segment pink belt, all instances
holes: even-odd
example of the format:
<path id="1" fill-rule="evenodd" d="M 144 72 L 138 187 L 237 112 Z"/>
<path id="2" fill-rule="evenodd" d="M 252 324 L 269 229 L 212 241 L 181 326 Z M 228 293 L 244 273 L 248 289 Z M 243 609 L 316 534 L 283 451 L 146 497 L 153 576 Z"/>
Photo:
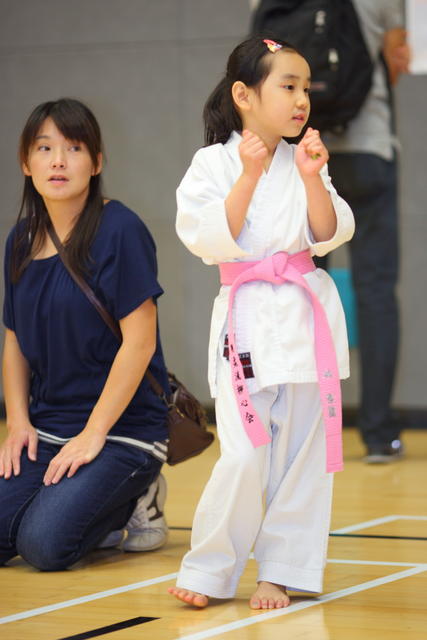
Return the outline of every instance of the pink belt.
<path id="1" fill-rule="evenodd" d="M 326 435 L 326 469 L 328 473 L 343 470 L 342 442 L 341 390 L 334 345 L 325 311 L 318 299 L 302 276 L 316 269 L 308 250 L 291 255 L 283 251 L 257 262 L 229 262 L 219 264 L 221 284 L 231 286 L 228 309 L 228 328 L 229 354 L 234 392 L 244 427 L 254 447 L 261 446 L 271 441 L 252 404 L 246 384 L 242 365 L 235 346 L 235 338 L 233 326 L 233 306 L 236 290 L 244 283 L 260 280 L 280 285 L 286 281 L 298 284 L 309 294 L 313 306 L 316 363 Z"/>

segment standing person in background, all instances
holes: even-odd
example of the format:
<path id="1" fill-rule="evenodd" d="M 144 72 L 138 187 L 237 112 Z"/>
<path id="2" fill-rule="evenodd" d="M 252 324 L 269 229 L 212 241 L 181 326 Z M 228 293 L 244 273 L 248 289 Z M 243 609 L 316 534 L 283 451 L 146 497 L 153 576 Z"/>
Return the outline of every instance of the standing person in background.
<path id="1" fill-rule="evenodd" d="M 399 339 L 399 318 L 396 291 L 399 270 L 397 168 L 396 154 L 397 148 L 391 99 L 391 88 L 387 86 L 386 64 L 391 86 L 395 85 L 400 74 L 408 71 L 409 53 L 404 27 L 403 3 L 399 0 L 353 0 L 365 39 L 374 64 L 372 87 L 361 109 L 342 134 L 325 133 L 324 138 L 330 152 L 329 171 L 336 188 L 351 206 L 355 216 L 356 230 L 350 244 L 351 268 L 356 297 L 359 336 L 361 393 L 358 425 L 367 451 L 364 460 L 368 463 L 384 463 L 399 458 L 403 452 L 398 426 L 393 421 L 391 413 L 391 401 L 397 363 Z"/>
<path id="2" fill-rule="evenodd" d="M 166 406 L 143 376 L 148 366 L 163 388 L 169 388 L 157 324 L 157 298 L 163 293 L 158 281 L 154 241 L 140 217 L 118 201 L 104 199 L 101 186 L 102 146 L 100 127 L 91 111 L 78 100 L 62 99 L 38 105 L 30 116 L 21 135 L 20 158 L 25 180 L 21 212 L 6 242 L 4 321 L 6 326 L 3 369 L 8 435 L 0 447 L 0 566 L 18 554 L 35 567 L 44 570 L 64 570 L 96 546 L 118 545 L 129 530 L 123 545 L 127 551 L 155 549 L 165 543 L 167 531 L 162 512 L 165 495 L 164 481 L 159 473 L 167 451 Z M 68 262 L 89 284 L 121 327 L 122 343 L 118 341 L 63 264 L 48 232 L 52 226 L 64 246 Z"/>

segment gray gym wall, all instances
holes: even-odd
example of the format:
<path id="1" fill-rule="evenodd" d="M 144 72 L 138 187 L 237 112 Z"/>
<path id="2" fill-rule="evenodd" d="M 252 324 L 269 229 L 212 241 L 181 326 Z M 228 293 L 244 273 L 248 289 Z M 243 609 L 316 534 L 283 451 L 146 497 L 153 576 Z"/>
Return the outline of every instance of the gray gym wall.
<path id="1" fill-rule="evenodd" d="M 122 200 L 141 215 L 151 230 L 157 243 L 160 280 L 167 294 L 160 301 L 160 317 L 163 342 L 168 364 L 205 403 L 210 402 L 206 379 L 208 335 L 212 303 L 218 288 L 217 269 L 207 266 L 187 252 L 175 236 L 175 190 L 196 149 L 202 145 L 202 106 L 209 92 L 220 78 L 229 52 L 248 31 L 249 19 L 248 0 L 77 0 L 69 3 L 46 0 L 0 0 L 0 115 L 1 139 L 0 170 L 3 205 L 0 226 L 3 243 L 17 213 L 22 181 L 16 158 L 17 141 L 26 118 L 33 107 L 43 101 L 63 96 L 79 97 L 94 110 L 103 130 L 107 154 L 105 181 L 107 196 Z M 402 341 L 399 372 L 394 405 L 405 408 L 427 409 L 424 377 L 427 369 L 427 352 L 425 348 L 427 257 L 425 247 L 427 224 L 425 201 L 425 153 L 427 142 L 424 115 L 427 93 L 427 77 L 403 77 L 397 92 L 398 126 L 402 143 L 401 164 L 401 242 L 402 263 L 400 293 L 402 313 Z M 351 407 L 357 403 L 357 355 L 355 351 L 352 355 L 352 379 L 344 384 L 344 404 Z M 332 259 L 335 266 L 346 265 L 346 250 L 340 249 Z"/>

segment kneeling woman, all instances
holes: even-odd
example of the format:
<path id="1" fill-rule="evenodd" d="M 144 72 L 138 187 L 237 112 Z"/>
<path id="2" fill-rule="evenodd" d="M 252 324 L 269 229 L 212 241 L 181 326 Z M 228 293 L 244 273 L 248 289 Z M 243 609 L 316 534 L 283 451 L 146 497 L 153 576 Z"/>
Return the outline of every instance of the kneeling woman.
<path id="1" fill-rule="evenodd" d="M 144 376 L 148 366 L 161 385 L 167 390 L 167 376 L 158 334 L 156 300 L 163 292 L 157 281 L 155 246 L 149 231 L 138 216 L 118 201 L 104 199 L 101 191 L 102 143 L 98 123 L 89 109 L 77 100 L 63 99 L 39 105 L 29 117 L 21 137 L 20 158 L 25 180 L 22 209 L 6 244 L 4 322 L 6 326 L 3 367 L 8 436 L 0 448 L 0 565 L 18 554 L 35 567 L 45 570 L 63 570 L 99 544 L 113 531 L 123 530 L 138 502 L 158 480 L 161 465 L 166 456 L 166 407 Z M 119 342 L 67 271 L 47 231 L 51 224 L 65 248 L 69 264 L 83 277 L 120 326 L 123 342 Z"/>

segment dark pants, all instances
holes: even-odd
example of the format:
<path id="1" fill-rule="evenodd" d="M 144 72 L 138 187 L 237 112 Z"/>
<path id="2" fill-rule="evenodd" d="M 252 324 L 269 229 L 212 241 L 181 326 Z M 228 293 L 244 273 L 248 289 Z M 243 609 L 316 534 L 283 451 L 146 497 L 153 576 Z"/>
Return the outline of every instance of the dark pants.
<path id="1" fill-rule="evenodd" d="M 51 459 L 58 453 L 59 447 L 38 441 L 37 462 L 29 461 L 26 448 L 21 457 L 21 474 L 6 480 L 0 477 L 0 565 L 18 554 L 35 567 L 42 570 L 62 570 L 77 562 L 81 557 L 95 547 L 110 531 L 123 528 L 132 513 L 138 497 L 145 493 L 160 471 L 161 463 L 150 455 L 137 448 L 107 441 L 101 453 L 89 464 L 81 467 L 72 478 L 63 477 L 57 485 L 43 486 L 42 479 Z"/>
<path id="2" fill-rule="evenodd" d="M 395 161 L 389 162 L 373 154 L 357 153 L 331 154 L 329 169 L 332 181 L 339 194 L 349 203 L 355 216 L 356 228 L 354 236 L 350 243 L 351 269 L 356 298 L 361 369 L 361 392 L 359 416 L 359 425 L 364 442 L 369 446 L 388 444 L 399 437 L 398 428 L 392 423 L 390 406 L 396 367 L 399 335 L 399 319 L 395 290 L 398 274 L 397 179 Z"/>

